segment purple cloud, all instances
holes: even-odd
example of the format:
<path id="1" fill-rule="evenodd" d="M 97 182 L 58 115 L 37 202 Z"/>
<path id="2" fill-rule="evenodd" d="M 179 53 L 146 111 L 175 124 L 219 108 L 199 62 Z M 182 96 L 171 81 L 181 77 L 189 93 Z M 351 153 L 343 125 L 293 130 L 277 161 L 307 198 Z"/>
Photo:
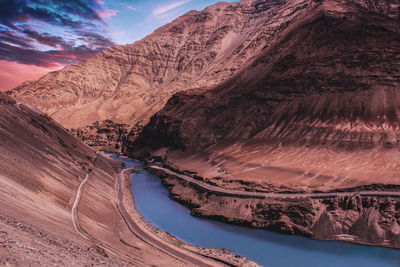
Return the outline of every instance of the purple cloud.
<path id="1" fill-rule="evenodd" d="M 0 3 L 0 60 L 12 61 L 20 63 L 47 67 L 51 67 L 58 64 L 71 64 L 91 56 L 115 44 L 110 39 L 104 36 L 104 29 L 106 24 L 100 15 L 103 11 L 103 2 L 96 0 L 70 0 L 66 1 L 52 0 L 2 0 Z M 58 36 L 57 34 L 42 30 L 43 25 L 47 25 L 45 29 L 57 28 L 70 33 L 73 37 Z M 43 51 L 46 46 L 49 50 Z M 39 50 L 38 44 L 42 45 Z M 36 28 L 31 26 L 36 24 Z"/>

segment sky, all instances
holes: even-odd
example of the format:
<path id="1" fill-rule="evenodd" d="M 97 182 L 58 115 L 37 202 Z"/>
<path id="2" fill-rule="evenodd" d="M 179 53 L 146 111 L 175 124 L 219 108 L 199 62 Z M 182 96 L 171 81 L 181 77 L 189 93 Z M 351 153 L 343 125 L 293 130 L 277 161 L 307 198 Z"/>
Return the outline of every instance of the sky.
<path id="1" fill-rule="evenodd" d="M 97 53 L 116 44 L 126 44 L 135 42 L 150 34 L 156 29 L 191 10 L 201 10 L 208 6 L 218 2 L 218 0 L 0 0 L 0 91 L 9 90 L 27 80 L 34 80 L 50 71 L 57 70 L 67 65 L 72 64 L 91 57 Z M 237 2 L 238 0 L 228 0 L 228 2 Z"/>

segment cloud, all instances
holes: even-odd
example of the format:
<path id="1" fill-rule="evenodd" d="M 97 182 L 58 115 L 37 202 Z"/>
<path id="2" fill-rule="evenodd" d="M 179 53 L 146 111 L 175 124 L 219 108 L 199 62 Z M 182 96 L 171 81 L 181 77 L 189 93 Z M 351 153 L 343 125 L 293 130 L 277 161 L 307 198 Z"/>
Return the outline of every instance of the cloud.
<path id="1" fill-rule="evenodd" d="M 71 0 L 67 1 L 51 0 L 37 0 L 33 1 L 25 0 L 2 0 L 0 3 L 0 23 L 10 27 L 14 27 L 16 22 L 25 23 L 33 19 L 60 26 L 79 27 L 88 26 L 93 27 L 95 22 L 101 22 L 102 20 L 95 9 L 100 9 L 100 5 L 93 0 Z M 80 17 L 79 21 L 76 17 Z"/>
<path id="2" fill-rule="evenodd" d="M 113 35 L 120 36 L 126 34 L 126 31 L 122 30 L 123 31 L 111 31 L 110 33 Z"/>
<path id="3" fill-rule="evenodd" d="M 155 8 L 152 12 L 152 13 L 154 16 L 158 16 L 162 15 L 167 12 L 172 10 L 187 3 L 191 1 L 192 0 L 183 0 L 179 1 L 176 1 L 159 6 Z"/>
<path id="4" fill-rule="evenodd" d="M 74 47 L 50 50 L 46 51 L 41 51 L 39 50 L 22 48 L 17 46 L 10 45 L 6 43 L 0 43 L 0 60 L 10 61 L 19 63 L 23 64 L 32 65 L 38 66 L 46 68 L 52 68 L 61 65 L 66 65 L 75 63 L 82 60 L 87 59 L 102 51 L 104 49 L 100 46 L 94 47 L 90 47 L 86 45 L 82 45 Z"/>
<path id="5" fill-rule="evenodd" d="M 0 59 L 3 60 L 16 62 L 24 64 L 40 66 L 41 67 L 54 67 L 57 62 L 53 60 L 44 52 L 38 50 L 22 48 L 17 46 L 10 45 L 4 42 L 0 44 Z"/>
<path id="6" fill-rule="evenodd" d="M 131 10 L 132 10 L 136 11 L 137 9 L 138 8 L 134 7 L 133 6 L 126 3 L 121 2 L 120 5 L 125 7 Z"/>
<path id="7" fill-rule="evenodd" d="M 105 28 L 106 24 L 103 20 L 103 17 L 111 17 L 119 12 L 115 10 L 103 10 L 102 6 L 104 2 L 97 0 L 70 0 L 66 1 L 52 0 L 0 0 L 0 61 L 8 61 L 48 68 L 53 68 L 57 66 L 75 63 L 81 60 L 86 59 L 107 48 L 115 44 L 107 37 L 105 37 Z"/>
<path id="8" fill-rule="evenodd" d="M 67 46 L 67 45 L 63 38 L 46 33 L 41 33 L 28 29 L 22 30 L 22 32 L 28 37 L 35 40 L 39 43 L 45 45 L 56 48 L 56 47 L 60 46 L 62 47 Z"/>
<path id="9" fill-rule="evenodd" d="M 104 10 L 100 12 L 100 16 L 103 18 L 110 18 L 117 15 L 117 14 L 121 11 L 117 10 L 107 9 L 109 10 Z"/>
<path id="10" fill-rule="evenodd" d="M 0 31 L 0 43 L 3 42 L 7 43 L 11 45 L 27 48 L 31 48 L 32 47 L 31 43 L 31 39 L 24 37 L 26 36 L 16 35 L 13 31 L 9 30 L 2 30 L 4 31 Z"/>
<path id="11" fill-rule="evenodd" d="M 115 44 L 107 38 L 99 34 L 94 32 L 81 30 L 79 33 L 81 37 L 78 38 L 78 40 L 80 40 L 85 43 L 88 44 L 89 47 L 93 49 L 100 49 L 105 47 L 109 47 Z"/>

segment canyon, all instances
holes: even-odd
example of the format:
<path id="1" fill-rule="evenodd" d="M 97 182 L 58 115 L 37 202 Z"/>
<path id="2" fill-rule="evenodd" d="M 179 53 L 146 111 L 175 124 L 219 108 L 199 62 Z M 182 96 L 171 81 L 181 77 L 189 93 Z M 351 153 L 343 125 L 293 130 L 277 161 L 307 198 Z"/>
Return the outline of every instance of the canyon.
<path id="1" fill-rule="evenodd" d="M 400 85 L 400 40 L 398 7 L 391 1 L 361 1 L 333 1 L 282 1 L 270 6 L 270 12 L 292 10 L 292 18 L 281 32 L 243 68 L 221 84 L 207 89 L 196 89 L 179 92 L 170 98 L 164 108 L 154 115 L 138 137 L 127 146 L 131 156 L 154 161 L 175 170 L 179 170 L 217 186 L 234 190 L 270 192 L 330 192 L 345 191 L 356 192 L 363 188 L 386 190 L 385 186 L 396 186 L 400 181 L 398 160 L 399 144 L 398 130 L 399 120 L 398 89 Z M 227 221 L 292 233 L 299 233 L 321 239 L 355 240 L 360 243 L 399 247 L 394 234 L 398 228 L 398 201 L 389 197 L 356 197 L 321 200 L 304 199 L 299 204 L 267 200 L 259 201 L 210 196 L 192 189 L 187 192 L 181 184 L 167 180 L 175 198 L 192 207 L 195 214 L 214 217 Z M 369 233 L 376 233 L 377 240 L 370 240 Z"/>
<path id="2" fill-rule="evenodd" d="M 226 266 L 225 262 L 236 262 L 236 265 L 254 264 L 240 257 L 234 257 L 230 252 L 189 247 L 179 248 L 178 242 L 174 245 L 170 245 L 171 238 L 162 233 L 154 233 L 148 230 L 146 235 L 141 235 L 138 229 L 147 228 L 145 221 L 135 222 L 140 228 L 134 229 L 127 221 L 132 220 L 130 216 L 141 218 L 132 205 L 133 200 L 129 190 L 129 180 L 125 177 L 122 185 L 116 186 L 118 175 L 122 168 L 122 163 L 93 150 L 72 135 L 45 114 L 22 104 L 0 92 L 0 183 L 0 194 L 1 198 L 0 213 L 0 265 L 9 266 L 85 266 L 90 265 L 113 266 L 161 266 L 166 265 L 185 266 L 189 263 L 199 266 Z M 125 205 L 116 202 L 116 195 L 125 189 L 130 194 L 124 194 Z M 128 206 L 130 212 L 122 216 L 119 211 Z M 158 246 L 151 242 L 152 236 L 163 236 L 158 238 Z M 180 251 L 180 257 L 175 256 L 176 251 Z"/>
<path id="3" fill-rule="evenodd" d="M 316 1 L 306 10 L 296 9 L 299 15 L 277 38 L 240 72 L 220 85 L 207 90 L 192 90 L 180 92 L 171 97 L 163 109 L 154 115 L 136 140 L 127 146 L 133 157 L 155 157 L 178 169 L 191 171 L 195 169 L 199 176 L 209 179 L 216 177 L 223 180 L 241 179 L 250 183 L 255 182 L 262 188 L 285 186 L 284 190 L 328 190 L 377 183 L 398 183 L 398 100 L 397 88 L 400 84 L 399 47 L 399 25 L 397 19 L 350 1 Z M 300 1 L 284 1 L 289 8 Z M 287 10 L 279 5 L 278 10 Z"/>
<path id="4" fill-rule="evenodd" d="M 159 29 L 144 39 L 129 45 L 118 45 L 82 62 L 48 74 L 36 81 L 28 82 L 0 96 L 1 118 L 0 137 L 4 144 L 0 158 L 4 199 L 11 199 L 1 209 L 14 211 L 6 221 L 21 220 L 27 210 L 32 210 L 32 223 L 42 228 L 63 229 L 60 235 L 73 239 L 78 238 L 69 216 L 74 194 L 87 174 L 91 176 L 81 200 L 80 214 L 82 226 L 115 251 L 132 254 L 139 264 L 178 264 L 172 257 L 160 257 L 160 251 L 135 239 L 134 248 L 124 245 L 120 238 L 129 231 L 113 204 L 114 182 L 120 166 L 79 141 L 74 135 L 95 149 L 121 153 L 186 175 L 207 185 L 246 193 L 306 194 L 298 199 L 280 197 L 263 199 L 221 195 L 206 191 L 170 173 L 153 170 L 169 189 L 173 198 L 191 208 L 193 214 L 237 224 L 322 239 L 347 241 L 363 244 L 400 248 L 400 208 L 396 196 L 359 195 L 360 191 L 397 191 L 400 180 L 399 148 L 400 102 L 400 4 L 395 0 L 243 0 L 235 3 L 219 3 L 200 11 L 191 11 Z M 317 199 L 305 195 L 316 193 L 332 194 L 349 191 L 349 195 Z M 104 254 L 98 243 L 93 252 Z"/>

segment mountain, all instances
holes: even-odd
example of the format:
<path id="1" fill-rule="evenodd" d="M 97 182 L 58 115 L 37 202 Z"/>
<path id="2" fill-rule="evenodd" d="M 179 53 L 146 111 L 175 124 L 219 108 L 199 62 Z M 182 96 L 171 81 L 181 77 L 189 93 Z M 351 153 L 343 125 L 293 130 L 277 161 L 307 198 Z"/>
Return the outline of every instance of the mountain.
<path id="1" fill-rule="evenodd" d="M 115 207 L 115 180 L 120 164 L 102 156 L 74 137 L 53 120 L 44 114 L 22 104 L 0 92 L 0 230 L 0 266 L 84 266 L 91 265 L 114 266 L 126 266 L 130 264 L 150 265 L 168 262 L 168 258 L 132 235 Z M 76 210 L 77 226 L 73 224 L 74 216 L 73 209 L 78 190 L 86 178 Z"/>
<path id="2" fill-rule="evenodd" d="M 197 155 L 196 159 L 203 159 L 215 167 L 204 167 L 204 174 L 210 177 L 218 175 L 255 179 L 266 176 L 271 181 L 277 180 L 281 183 L 289 183 L 303 190 L 358 186 L 367 182 L 395 182 L 398 176 L 397 154 L 399 141 L 400 95 L 398 90 L 400 83 L 400 32 L 398 14 L 382 8 L 384 2 L 393 9 L 390 1 L 380 1 L 379 8 L 368 1 L 281 1 L 273 7 L 278 14 L 293 14 L 284 29 L 240 72 L 214 88 L 180 92 L 171 97 L 165 107 L 152 118 L 130 150 L 134 153 L 144 147 L 155 153 L 163 148 L 169 149 L 169 159 L 183 155 Z"/>
<path id="3" fill-rule="evenodd" d="M 289 0 L 285 1 L 253 1 L 269 5 L 263 14 L 278 14 L 266 17 L 265 25 L 279 25 L 280 31 L 266 41 L 266 45 L 234 75 L 217 86 L 179 92 L 173 95 L 162 109 L 152 117 L 136 140 L 130 142 L 127 149 L 131 156 L 160 161 L 171 168 L 186 172 L 196 178 L 225 189 L 268 192 L 330 192 L 341 191 L 358 192 L 364 190 L 377 192 L 394 190 L 399 183 L 400 113 L 400 3 L 396 1 L 338 0 L 308 1 Z M 186 189 L 180 181 L 170 178 L 166 181 L 175 198 L 191 207 L 193 213 L 251 226 L 307 235 L 322 239 L 335 239 L 375 245 L 399 247 L 397 231 L 399 214 L 396 204 L 398 198 L 364 197 L 353 195 L 323 200 L 313 199 L 275 201 L 235 199 L 214 196 L 211 202 L 196 188 Z"/>
<path id="4" fill-rule="evenodd" d="M 307 235 L 323 239 L 336 239 L 375 245 L 399 247 L 400 212 L 397 198 L 352 195 L 361 190 L 386 191 L 397 189 L 399 181 L 399 134 L 400 98 L 398 91 L 400 84 L 400 4 L 394 0 L 244 0 L 236 3 L 220 3 L 199 12 L 193 11 L 157 30 L 151 35 L 131 45 L 113 47 L 88 60 L 49 74 L 34 82 L 27 82 L 8 94 L 45 112 L 67 128 L 82 128 L 73 132 L 83 136 L 96 146 L 108 138 L 109 132 L 112 141 L 121 140 L 130 156 L 156 161 L 227 190 L 298 193 L 344 191 L 351 195 L 342 198 L 286 200 L 233 199 L 226 196 L 212 195 L 170 177 L 164 180 L 175 197 L 192 208 L 193 213 L 251 226 Z M 131 133 L 124 132 L 125 125 L 135 126 Z"/>
<path id="5" fill-rule="evenodd" d="M 200 11 L 191 11 L 159 29 L 144 39 L 128 45 L 118 45 L 102 52 L 90 59 L 48 74 L 36 81 L 24 83 L 8 93 L 23 103 L 29 104 L 49 115 L 66 128 L 81 128 L 92 125 L 96 121 L 110 120 L 116 123 L 133 125 L 139 122 L 146 123 L 151 116 L 161 108 L 173 93 L 191 88 L 208 87 L 216 85 L 233 75 L 250 59 L 267 45 L 282 29 L 285 25 L 281 23 L 272 23 L 272 17 L 277 18 L 282 16 L 274 12 L 269 12 L 270 7 L 284 1 L 243 1 L 239 3 L 219 3 Z M 283 16 L 282 20 L 289 21 L 291 14 Z"/>

